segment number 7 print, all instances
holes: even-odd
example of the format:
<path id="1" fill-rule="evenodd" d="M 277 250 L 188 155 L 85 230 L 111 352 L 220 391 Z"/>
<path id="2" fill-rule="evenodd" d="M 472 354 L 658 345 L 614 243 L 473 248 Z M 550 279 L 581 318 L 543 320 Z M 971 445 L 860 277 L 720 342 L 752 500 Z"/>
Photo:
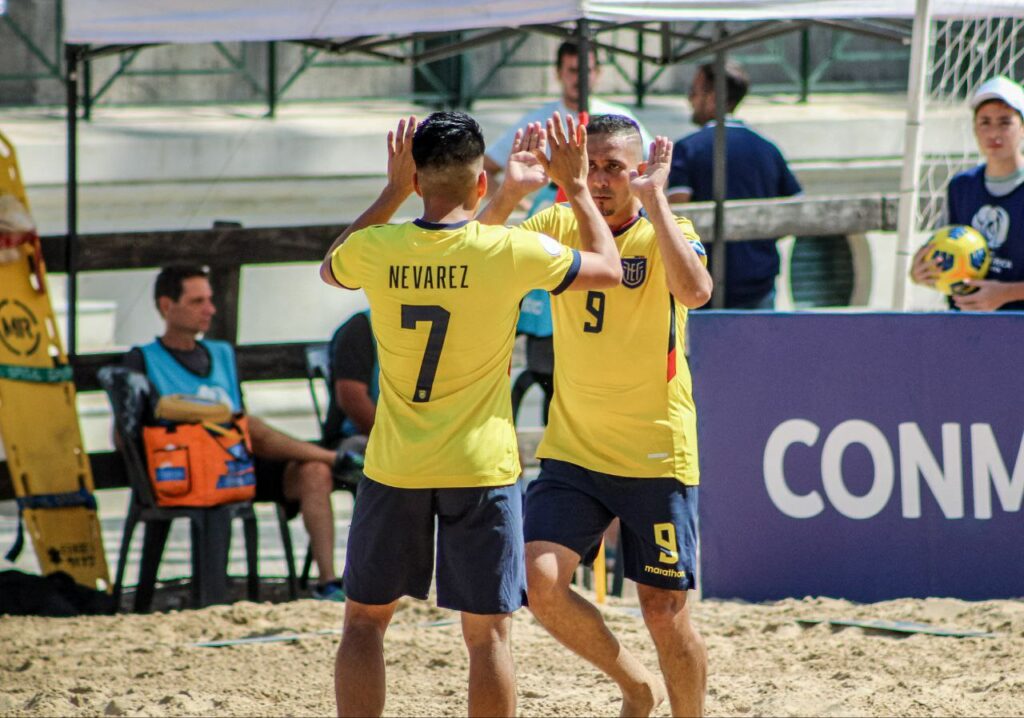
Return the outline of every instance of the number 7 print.
<path id="1" fill-rule="evenodd" d="M 401 321 L 403 329 L 415 329 L 420 322 L 427 322 L 431 324 L 424 355 L 412 400 L 417 403 L 429 401 L 450 318 L 450 312 L 438 305 L 401 305 Z"/>

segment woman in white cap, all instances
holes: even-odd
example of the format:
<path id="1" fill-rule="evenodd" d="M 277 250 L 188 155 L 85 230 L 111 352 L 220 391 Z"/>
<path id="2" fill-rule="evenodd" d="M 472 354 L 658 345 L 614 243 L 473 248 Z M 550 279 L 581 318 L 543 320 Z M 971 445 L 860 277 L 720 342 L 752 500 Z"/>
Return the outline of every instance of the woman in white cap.
<path id="1" fill-rule="evenodd" d="M 993 257 L 986 279 L 967 281 L 978 290 L 970 294 L 951 297 L 955 308 L 967 311 L 1024 310 L 1024 89 L 1016 82 L 1001 76 L 990 79 L 981 85 L 970 100 L 974 115 L 974 134 L 985 162 L 954 176 L 948 186 L 947 220 L 948 224 L 973 226 L 985 237 Z M 911 271 L 911 279 L 920 285 L 934 286 L 938 269 L 934 263 L 927 261 L 924 247 L 915 255 Z"/>

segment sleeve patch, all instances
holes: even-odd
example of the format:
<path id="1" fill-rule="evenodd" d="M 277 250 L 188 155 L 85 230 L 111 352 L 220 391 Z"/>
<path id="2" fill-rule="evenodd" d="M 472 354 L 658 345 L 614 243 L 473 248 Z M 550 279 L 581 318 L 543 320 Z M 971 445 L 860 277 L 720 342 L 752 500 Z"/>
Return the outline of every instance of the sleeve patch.
<path id="1" fill-rule="evenodd" d="M 543 233 L 537 233 L 538 240 L 545 251 L 550 255 L 554 257 L 560 256 L 563 252 L 564 248 L 562 244 L 555 239 Z"/>

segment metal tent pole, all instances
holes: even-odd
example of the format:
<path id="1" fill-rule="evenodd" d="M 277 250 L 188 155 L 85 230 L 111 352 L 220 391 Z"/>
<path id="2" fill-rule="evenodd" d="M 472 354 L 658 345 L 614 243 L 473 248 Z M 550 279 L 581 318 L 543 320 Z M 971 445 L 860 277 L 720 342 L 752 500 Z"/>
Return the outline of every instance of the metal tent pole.
<path id="1" fill-rule="evenodd" d="M 712 275 L 714 286 L 711 308 L 720 309 L 725 307 L 726 248 L 725 241 L 725 209 L 724 204 L 727 192 L 727 141 L 726 118 L 727 89 L 726 74 L 726 50 L 721 50 L 716 53 L 714 62 L 715 74 L 714 83 L 716 124 L 715 128 L 713 152 L 713 184 L 714 218 L 712 237 Z M 726 32 L 724 24 L 720 22 L 718 33 L 719 40 L 724 39 Z"/>
<path id="2" fill-rule="evenodd" d="M 76 269 L 78 236 L 77 138 L 78 90 L 79 65 L 82 53 L 82 46 L 65 44 L 66 75 L 65 79 L 66 93 L 66 133 L 67 155 L 66 200 L 66 226 L 65 260 L 67 276 L 67 341 L 66 352 L 70 360 L 76 355 L 77 341 L 77 273 Z"/>
<path id="3" fill-rule="evenodd" d="M 591 53 L 591 45 L 588 20 L 582 18 L 577 22 L 576 33 L 578 52 L 578 113 L 584 112 L 589 114 L 590 79 L 589 64 L 589 57 Z"/>

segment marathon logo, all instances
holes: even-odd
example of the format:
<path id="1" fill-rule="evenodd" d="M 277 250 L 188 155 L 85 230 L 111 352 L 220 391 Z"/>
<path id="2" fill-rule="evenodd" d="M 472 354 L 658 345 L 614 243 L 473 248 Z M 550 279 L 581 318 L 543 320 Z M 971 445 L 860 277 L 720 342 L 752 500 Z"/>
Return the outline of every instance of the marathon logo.
<path id="1" fill-rule="evenodd" d="M 688 573 L 684 570 L 680 570 L 661 567 L 660 566 L 644 565 L 644 571 L 648 573 L 671 578 L 686 578 Z"/>
<path id="2" fill-rule="evenodd" d="M 637 288 L 643 284 L 647 275 L 647 257 L 630 257 L 621 259 L 623 273 L 622 284 L 628 288 Z"/>
<path id="3" fill-rule="evenodd" d="M 37 318 L 25 304 L 17 300 L 5 300 L 0 300 L 0 341 L 6 349 L 16 356 L 29 356 L 35 353 L 40 345 L 42 336 L 39 330 Z"/>

